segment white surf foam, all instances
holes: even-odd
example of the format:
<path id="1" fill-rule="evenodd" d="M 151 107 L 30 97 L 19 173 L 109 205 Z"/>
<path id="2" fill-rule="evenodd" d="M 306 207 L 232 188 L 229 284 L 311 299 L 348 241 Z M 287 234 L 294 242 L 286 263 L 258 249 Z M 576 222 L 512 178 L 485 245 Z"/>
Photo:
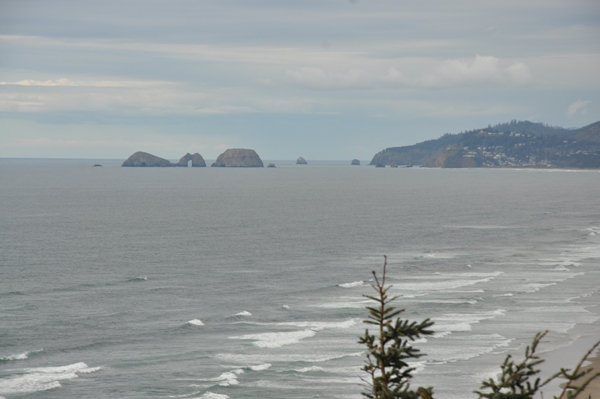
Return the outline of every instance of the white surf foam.
<path id="1" fill-rule="evenodd" d="M 262 348 L 276 348 L 287 345 L 295 344 L 306 338 L 312 337 L 316 335 L 316 331 L 308 329 L 308 330 L 285 332 L 274 332 L 258 334 L 251 334 L 240 336 L 228 337 L 231 339 L 250 340 L 254 340 L 253 345 Z"/>
<path id="2" fill-rule="evenodd" d="M 485 291 L 481 289 L 476 289 L 478 290 L 452 290 L 444 291 L 444 293 L 484 293 Z M 403 297 L 405 297 L 404 295 Z"/>
<path id="3" fill-rule="evenodd" d="M 364 285 L 364 281 L 353 281 L 355 282 L 340 284 L 338 284 L 338 287 L 345 288 L 351 288 Z"/>
<path id="4" fill-rule="evenodd" d="M 564 312 L 569 314 L 580 313 L 590 314 L 592 313 L 582 306 L 552 306 L 548 307 L 530 307 L 526 309 L 526 312 L 539 313 L 549 313 L 556 314 L 560 312 Z"/>
<path id="5" fill-rule="evenodd" d="M 265 352 L 251 355 L 230 353 L 218 353 L 215 357 L 225 362 L 231 362 L 239 364 L 249 364 L 279 362 L 287 363 L 294 362 L 319 363 L 351 357 L 363 357 L 365 352 L 361 351 L 360 352 L 344 353 L 337 352 L 331 353 L 310 354 L 294 353 L 279 353 Z"/>
<path id="6" fill-rule="evenodd" d="M 493 271 L 495 272 L 483 273 L 475 273 L 471 272 L 467 273 L 443 273 L 439 272 L 433 273 L 437 276 L 446 277 L 458 277 L 462 278 L 467 277 L 496 277 L 501 275 L 505 273 L 501 271 Z M 420 278 L 427 279 L 432 278 L 429 276 L 419 276 Z"/>
<path id="7" fill-rule="evenodd" d="M 205 399 L 229 399 L 231 398 L 227 395 L 214 393 L 209 391 L 210 392 L 206 392 L 201 396 L 198 398 Z"/>
<path id="8" fill-rule="evenodd" d="M 3 357 L 0 357 L 0 362 L 5 361 L 24 360 L 28 359 L 29 355 L 32 354 L 36 353 L 43 352 L 43 349 L 39 349 L 41 350 L 36 350 L 24 352 L 19 354 L 14 354 Z"/>
<path id="9" fill-rule="evenodd" d="M 574 259 L 577 260 L 600 258 L 600 246 L 587 246 L 585 247 L 580 247 L 575 249 L 573 255 L 575 255 Z"/>
<path id="10" fill-rule="evenodd" d="M 197 319 L 194 319 L 189 321 L 185 324 L 189 325 L 198 326 L 203 326 L 204 324 L 201 320 Z"/>
<path id="11" fill-rule="evenodd" d="M 482 279 L 475 279 L 471 280 L 465 279 L 460 279 L 444 281 L 411 282 L 405 283 L 397 283 L 393 285 L 394 290 L 409 291 L 437 291 L 452 290 L 463 287 L 477 284 L 486 283 L 496 278 L 492 276 Z"/>
<path id="12" fill-rule="evenodd" d="M 231 371 L 222 373 L 220 376 L 209 380 L 218 382 L 218 385 L 223 386 L 239 385 L 238 376 L 245 372 L 241 369 L 236 369 Z"/>
<path id="13" fill-rule="evenodd" d="M 272 389 L 285 390 L 291 390 L 299 388 L 303 388 L 305 387 L 296 386 L 289 384 L 278 382 L 271 380 L 257 380 L 259 381 L 254 381 L 247 384 L 247 386 L 254 388 Z M 315 395 L 315 397 L 317 396 L 319 395 Z"/>
<path id="14" fill-rule="evenodd" d="M 452 339 L 452 344 L 450 345 L 447 343 L 443 345 L 431 346 L 427 349 L 427 358 L 435 362 L 448 363 L 452 363 L 457 361 L 470 359 L 494 352 L 496 349 L 508 347 L 512 339 L 508 339 L 498 334 L 475 334 L 477 335 L 458 336 Z"/>
<path id="15" fill-rule="evenodd" d="M 582 266 L 580 262 L 581 258 L 577 256 L 570 257 L 565 254 L 561 254 L 564 255 L 559 258 L 540 259 L 539 265 L 549 266 L 576 267 Z"/>
<path id="16" fill-rule="evenodd" d="M 419 299 L 415 300 L 410 300 L 405 302 L 420 303 L 429 303 L 450 304 L 477 304 L 478 300 L 471 300 L 449 299 L 430 299 L 432 300 L 424 299 Z"/>
<path id="17" fill-rule="evenodd" d="M 425 258 L 444 259 L 452 259 L 456 257 L 458 255 L 456 254 L 449 254 L 451 253 L 445 254 L 440 254 L 432 253 L 430 254 L 426 254 L 422 257 Z"/>
<path id="18" fill-rule="evenodd" d="M 0 394 L 21 394 L 43 391 L 61 387 L 60 381 L 78 378 L 79 374 L 91 373 L 100 370 L 102 367 L 89 368 L 86 363 L 81 362 L 65 366 L 55 367 L 45 367 L 31 368 L 20 370 L 22 374 L 4 379 L 0 381 Z"/>
<path id="19" fill-rule="evenodd" d="M 297 372 L 304 373 L 316 371 L 322 372 L 325 370 L 321 367 L 317 366 L 309 366 L 311 367 L 306 367 L 295 370 Z"/>
<path id="20" fill-rule="evenodd" d="M 471 314 L 444 314 L 444 315 L 432 318 L 435 323 L 435 328 L 436 333 L 467 331 L 471 331 L 472 329 L 471 325 L 479 322 L 483 320 L 492 319 L 496 318 L 496 317 L 505 315 L 506 311 L 503 309 L 498 309 L 494 311 Z"/>
<path id="21" fill-rule="evenodd" d="M 238 313 L 233 316 L 241 316 L 248 317 L 253 315 L 249 312 L 244 310 L 244 311 Z"/>
<path id="22" fill-rule="evenodd" d="M 229 339 L 254 340 L 253 344 L 258 347 L 263 348 L 277 348 L 283 346 L 297 343 L 303 339 L 315 336 L 317 332 L 326 329 L 345 329 L 356 325 L 358 323 L 353 319 L 340 322 L 312 322 L 308 321 L 302 322 L 261 323 L 250 323 L 255 325 L 274 326 L 289 326 L 301 328 L 304 330 L 287 332 L 271 332 L 228 337 Z"/>
<path id="23" fill-rule="evenodd" d="M 167 397 L 171 398 L 184 398 L 193 396 L 198 394 L 203 391 L 195 391 L 195 392 L 187 394 L 177 395 L 171 395 Z"/>
<path id="24" fill-rule="evenodd" d="M 269 363 L 264 363 L 266 364 L 262 364 L 254 366 L 249 366 L 249 370 L 250 369 L 254 371 L 261 371 L 269 369 L 272 365 Z"/>
<path id="25" fill-rule="evenodd" d="M 325 329 L 340 328 L 342 329 L 349 328 L 356 325 L 357 321 L 354 319 L 350 319 L 340 322 L 313 322 L 309 321 L 299 322 L 288 322 L 274 323 L 275 325 L 280 326 L 293 326 L 301 328 L 308 328 L 314 331 L 320 331 Z"/>
<path id="26" fill-rule="evenodd" d="M 368 304 L 372 302 L 371 300 L 361 300 L 355 301 L 349 301 L 341 302 L 323 303 L 325 304 L 312 305 L 312 307 L 331 309 L 357 308 L 364 308 Z"/>
<path id="27" fill-rule="evenodd" d="M 541 283 L 530 283 L 522 285 L 522 288 L 525 292 L 530 293 L 538 292 L 539 291 L 543 288 L 556 285 L 556 283 L 549 283 L 545 284 Z"/>
<path id="28" fill-rule="evenodd" d="M 426 361 L 422 360 L 424 361 L 419 361 L 407 363 L 410 368 L 414 368 L 413 373 L 414 374 L 416 374 L 423 371 L 425 369 L 426 365 Z"/>
<path id="29" fill-rule="evenodd" d="M 580 296 L 574 298 L 584 298 L 589 297 L 596 293 L 596 292 L 600 290 L 600 286 L 596 286 L 592 291 L 586 292 L 581 294 Z"/>
<path id="30" fill-rule="evenodd" d="M 538 326 L 540 330 L 547 330 L 566 333 L 572 329 L 578 324 L 592 324 L 599 320 L 600 316 L 587 310 L 584 306 L 572 305 L 574 306 L 552 306 L 534 307 L 528 308 L 524 311 L 528 320 Z M 547 316 L 550 314 L 552 317 Z"/>
<path id="31" fill-rule="evenodd" d="M 483 230 L 504 229 L 515 229 L 519 227 L 510 226 L 496 225 L 465 225 L 463 226 L 447 226 L 448 228 L 461 229 L 470 229 Z"/>
<path id="32" fill-rule="evenodd" d="M 328 385 L 332 384 L 353 385 L 357 386 L 363 382 L 363 379 L 360 377 L 335 377 L 327 378 L 319 377 L 317 382 L 324 384 L 328 384 Z M 309 384 L 313 382 L 315 378 L 309 378 L 306 377 L 301 380 Z"/>

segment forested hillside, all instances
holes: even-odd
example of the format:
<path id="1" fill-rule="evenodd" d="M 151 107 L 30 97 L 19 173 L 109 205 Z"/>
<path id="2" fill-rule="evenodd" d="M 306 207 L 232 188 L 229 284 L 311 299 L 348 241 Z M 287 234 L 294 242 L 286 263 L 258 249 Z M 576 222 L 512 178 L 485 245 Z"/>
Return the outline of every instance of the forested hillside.
<path id="1" fill-rule="evenodd" d="M 600 121 L 579 129 L 572 130 L 526 121 L 513 121 L 457 134 L 446 134 L 438 139 L 427 141 L 410 146 L 388 148 L 375 155 L 370 165 L 419 165 L 431 167 L 456 168 L 465 167 L 511 167 L 600 168 Z"/>

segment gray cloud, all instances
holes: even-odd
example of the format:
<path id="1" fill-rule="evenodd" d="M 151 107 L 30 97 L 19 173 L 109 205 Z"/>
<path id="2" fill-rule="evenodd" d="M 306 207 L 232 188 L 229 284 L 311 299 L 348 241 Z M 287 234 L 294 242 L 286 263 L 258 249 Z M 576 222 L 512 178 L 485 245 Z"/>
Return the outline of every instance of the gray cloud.
<path id="1" fill-rule="evenodd" d="M 435 68 L 434 72 L 427 74 L 422 81 L 425 87 L 439 88 L 448 87 L 474 86 L 485 87 L 502 85 L 507 84 L 520 85 L 529 83 L 532 79 L 527 66 L 522 63 L 514 63 L 505 68 L 502 67 L 498 58 L 491 56 L 484 56 L 476 55 L 473 60 L 451 60 L 443 61 L 440 65 Z"/>
<path id="2" fill-rule="evenodd" d="M 577 113 L 584 112 L 586 107 L 592 101 L 586 100 L 578 100 L 570 105 L 567 110 L 567 114 L 570 118 L 577 114 Z"/>
<path id="3" fill-rule="evenodd" d="M 415 142 L 456 129 L 460 130 L 534 115 L 541 121 L 556 125 L 586 124 L 598 119 L 600 99 L 600 3 L 587 0 L 507 0 L 500 3 L 465 0 L 416 2 L 364 1 L 217 1 L 107 0 L 102 2 L 5 0 L 0 7 L 0 122 L 3 133 L 20 121 L 18 133 L 23 140 L 47 139 L 58 152 L 62 144 L 66 157 L 85 129 L 74 130 L 70 137 L 63 136 L 60 129 L 48 130 L 48 123 L 89 125 L 108 120 L 120 133 L 117 142 L 146 143 L 150 138 L 165 145 L 184 124 L 191 141 L 207 128 L 216 138 L 208 147 L 257 143 L 280 155 L 291 145 L 311 151 L 309 132 L 328 132 L 312 138 L 322 143 L 323 157 L 368 156 L 386 146 Z M 5 134 L 0 139 L 0 156 L 27 156 L 7 144 Z M 341 141 L 346 149 L 362 148 L 363 154 L 342 153 Z M 145 128 L 160 124 L 161 130 L 147 136 Z M 564 98 L 580 99 L 565 109 Z M 98 148 L 110 149 L 95 138 Z M 53 136 L 39 136 L 49 130 Z"/>

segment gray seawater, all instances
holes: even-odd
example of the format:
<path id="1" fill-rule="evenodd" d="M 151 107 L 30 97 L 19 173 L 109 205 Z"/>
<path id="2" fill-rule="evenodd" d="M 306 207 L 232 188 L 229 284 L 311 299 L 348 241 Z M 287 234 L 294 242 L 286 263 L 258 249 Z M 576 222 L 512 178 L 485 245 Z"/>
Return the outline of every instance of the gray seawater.
<path id="1" fill-rule="evenodd" d="M 438 399 L 470 398 L 482 379 L 494 375 L 507 352 L 519 355 L 537 331 L 550 330 L 542 348 L 548 351 L 565 346 L 582 336 L 600 336 L 600 175 L 597 171 L 381 169 L 338 162 L 311 162 L 307 167 L 279 161 L 277 169 L 168 168 L 120 168 L 120 161 L 1 159 L 0 164 L 0 398 L 201 398 L 205 399 L 360 398 L 364 349 L 356 343 L 363 331 L 372 270 L 381 270 L 383 253 L 389 256 L 389 279 L 409 320 L 434 319 L 436 335 L 414 344 L 428 355 L 418 360 L 414 384 L 435 386 Z"/>

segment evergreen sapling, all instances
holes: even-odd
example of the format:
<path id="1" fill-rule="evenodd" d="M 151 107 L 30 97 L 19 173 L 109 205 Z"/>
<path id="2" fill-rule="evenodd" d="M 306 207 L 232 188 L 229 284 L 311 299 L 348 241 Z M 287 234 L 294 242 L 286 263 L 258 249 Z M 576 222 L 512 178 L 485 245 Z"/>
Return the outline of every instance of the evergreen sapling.
<path id="1" fill-rule="evenodd" d="M 402 320 L 399 316 L 406 309 L 398 309 L 390 305 L 399 296 L 388 296 L 391 285 L 386 286 L 387 258 L 385 254 L 381 280 L 373 270 L 374 282 L 372 286 L 377 295 L 363 295 L 376 302 L 376 306 L 366 306 L 369 313 L 366 323 L 377 327 L 377 335 L 370 334 L 368 328 L 358 342 L 366 346 L 368 351 L 366 362 L 362 369 L 371 377 L 365 380 L 370 389 L 362 395 L 370 399 L 433 399 L 433 387 L 411 390 L 410 383 L 414 369 L 407 362 L 425 355 L 418 350 L 412 347 L 411 343 L 422 336 L 434 334 L 432 330 L 428 330 L 434 323 L 429 318 L 419 323 Z M 600 376 L 600 372 L 589 368 L 584 370 L 583 365 L 600 346 L 599 340 L 583 357 L 573 371 L 563 368 L 542 382 L 538 375 L 541 371 L 537 368 L 543 361 L 536 353 L 538 345 L 549 331 L 536 334 L 531 345 L 526 347 L 524 359 L 517 364 L 509 353 L 501 366 L 501 373 L 497 379 L 491 378 L 483 381 L 479 391 L 474 391 L 480 399 L 533 399 L 538 392 L 544 398 L 541 388 L 560 376 L 565 382 L 559 396 L 553 396 L 554 399 L 596 399 L 590 395 L 580 398 L 581 394 L 592 381 Z"/>
<path id="2" fill-rule="evenodd" d="M 433 395 L 433 389 L 420 387 L 416 390 L 410 390 L 410 380 L 415 367 L 410 367 L 407 361 L 413 359 L 417 359 L 424 355 L 409 344 L 422 336 L 434 334 L 428 328 L 432 326 L 433 322 L 427 319 L 419 323 L 402 320 L 399 316 L 406 309 L 398 309 L 390 305 L 398 296 L 389 297 L 388 292 L 392 286 L 386 286 L 386 278 L 387 258 L 385 255 L 381 281 L 373 270 L 374 282 L 371 287 L 377 292 L 375 296 L 363 295 L 377 303 L 377 306 L 368 306 L 369 316 L 365 323 L 376 326 L 378 336 L 370 334 L 367 328 L 364 336 L 359 338 L 359 343 L 366 345 L 368 352 L 366 362 L 362 369 L 371 377 L 367 381 L 369 392 L 363 392 L 364 396 L 370 399 L 431 399 Z"/>

